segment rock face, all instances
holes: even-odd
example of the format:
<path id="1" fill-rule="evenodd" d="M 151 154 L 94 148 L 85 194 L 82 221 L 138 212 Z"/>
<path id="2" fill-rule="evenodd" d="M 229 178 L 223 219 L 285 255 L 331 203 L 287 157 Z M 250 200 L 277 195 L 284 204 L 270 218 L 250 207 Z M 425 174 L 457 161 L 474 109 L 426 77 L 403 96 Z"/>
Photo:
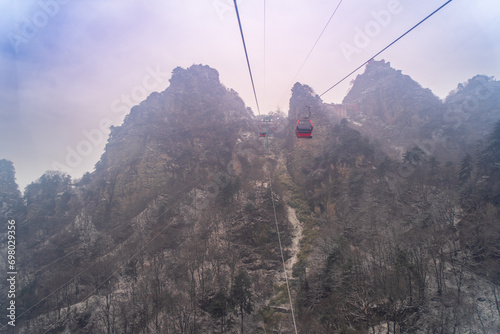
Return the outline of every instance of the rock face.
<path id="1" fill-rule="evenodd" d="M 408 76 L 391 67 L 389 62 L 381 61 L 371 61 L 366 67 L 365 72 L 356 78 L 351 89 L 343 101 L 343 105 L 350 109 L 346 116 L 357 128 L 362 133 L 366 135 L 372 140 L 377 140 L 384 151 L 393 157 L 401 157 L 406 150 L 419 145 L 427 154 L 437 156 L 443 161 L 459 159 L 463 152 L 472 150 L 475 142 L 491 131 L 500 114 L 497 107 L 500 84 L 487 76 L 477 76 L 465 83 L 460 85 L 443 102 L 428 89 L 423 88 Z"/>
<path id="2" fill-rule="evenodd" d="M 455 136 L 451 139 L 459 143 L 455 146 L 467 148 L 469 151 L 474 143 L 487 137 L 493 130 L 494 124 L 498 121 L 500 113 L 499 102 L 500 104 L 500 82 L 496 81 L 491 77 L 483 75 L 477 75 L 466 82 L 458 85 L 456 89 L 449 94 L 445 101 L 446 111 L 443 116 L 443 120 L 450 130 L 455 130 Z"/>
<path id="3" fill-rule="evenodd" d="M 499 297 L 500 193 L 500 122 L 492 132 L 500 96 L 497 82 L 481 75 L 458 87 L 444 102 L 386 62 L 372 62 L 356 80 L 342 105 L 325 105 L 309 86 L 298 83 L 293 87 L 288 119 L 276 112 L 269 150 L 258 136 L 259 122 L 235 92 L 221 85 L 217 70 L 201 65 L 174 69 L 167 90 L 153 94 L 131 110 L 120 127 L 112 127 L 105 151 L 93 172 L 76 181 L 61 173 L 49 172 L 27 187 L 22 200 L 16 186 L 12 162 L 0 161 L 2 214 L 16 216 L 18 284 L 18 333 L 232 333 L 241 327 L 245 333 L 293 332 L 284 272 L 289 282 L 300 333 L 379 332 L 435 333 L 491 331 L 500 324 L 496 301 Z M 310 117 L 314 125 L 313 139 L 295 138 L 296 119 Z M 283 249 L 283 270 L 277 228 Z M 8 289 L 4 281 L 0 293 L 5 295 Z M 475 144 L 476 152 L 465 155 Z"/>
<path id="4" fill-rule="evenodd" d="M 138 214 L 146 204 L 167 188 L 171 191 L 179 187 L 193 186 L 203 181 L 196 178 L 205 179 L 209 176 L 198 174 L 224 170 L 231 160 L 233 148 L 242 135 L 252 130 L 252 116 L 236 93 L 221 86 L 217 71 L 206 66 L 194 65 L 188 69 L 177 68 L 173 72 L 170 85 L 163 93 L 153 93 L 141 104 L 133 108 L 121 127 L 112 127 L 109 140 L 104 154 L 96 166 L 94 179 L 105 179 L 107 184 L 93 189 L 101 193 L 99 201 L 96 205 L 99 212 L 107 211 L 110 220 L 126 213 L 129 218 Z"/>

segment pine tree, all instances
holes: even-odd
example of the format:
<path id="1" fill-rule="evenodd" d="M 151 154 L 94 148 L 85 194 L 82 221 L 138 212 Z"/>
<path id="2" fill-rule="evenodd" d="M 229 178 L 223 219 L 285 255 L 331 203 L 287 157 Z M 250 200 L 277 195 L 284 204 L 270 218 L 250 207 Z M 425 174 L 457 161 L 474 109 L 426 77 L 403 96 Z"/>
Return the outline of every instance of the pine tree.
<path id="1" fill-rule="evenodd" d="M 472 158 L 469 154 L 466 154 L 466 155 L 462 160 L 460 164 L 460 168 L 458 174 L 458 179 L 459 183 L 461 186 L 465 184 L 470 178 L 472 174 L 473 167 L 473 163 Z"/>
<path id="2" fill-rule="evenodd" d="M 491 165 L 495 167 L 499 162 L 500 164 L 500 119 L 495 125 L 492 133 L 490 134 L 489 141 L 486 151 L 487 157 L 487 162 L 491 164 Z"/>
<path id="3" fill-rule="evenodd" d="M 16 181 L 15 174 L 15 170 L 12 162 L 4 159 L 0 159 L 0 211 L 1 215 L 6 217 L 14 214 L 14 211 L 17 211 L 21 197 L 21 194 L 18 188 Z"/>
<path id="4" fill-rule="evenodd" d="M 230 298 L 233 305 L 237 308 L 236 312 L 240 314 L 241 320 L 241 334 L 244 330 L 244 314 L 251 314 L 253 310 L 252 296 L 251 287 L 251 283 L 250 278 L 246 271 L 240 270 L 238 274 L 235 278 L 233 285 L 231 289 Z"/>

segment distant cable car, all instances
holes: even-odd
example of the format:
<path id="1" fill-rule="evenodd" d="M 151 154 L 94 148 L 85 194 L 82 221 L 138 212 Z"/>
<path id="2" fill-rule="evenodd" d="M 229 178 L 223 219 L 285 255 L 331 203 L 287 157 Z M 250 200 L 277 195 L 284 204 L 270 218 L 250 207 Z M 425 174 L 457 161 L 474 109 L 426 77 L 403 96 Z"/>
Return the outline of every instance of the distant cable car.
<path id="1" fill-rule="evenodd" d="M 275 124 L 270 116 L 264 116 L 260 119 L 259 136 L 262 137 L 266 137 L 267 134 L 268 136 L 268 129 L 270 133 L 274 128 L 273 124 Z"/>
<path id="2" fill-rule="evenodd" d="M 312 138 L 313 126 L 312 122 L 308 119 L 300 119 L 297 121 L 296 130 L 296 134 L 297 138 Z"/>

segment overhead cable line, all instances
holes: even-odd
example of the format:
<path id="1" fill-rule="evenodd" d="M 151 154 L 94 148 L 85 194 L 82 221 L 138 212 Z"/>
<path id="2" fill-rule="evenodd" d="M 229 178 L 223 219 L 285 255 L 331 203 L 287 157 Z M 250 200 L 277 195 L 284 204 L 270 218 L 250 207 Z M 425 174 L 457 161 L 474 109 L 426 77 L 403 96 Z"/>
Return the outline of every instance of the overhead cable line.
<path id="1" fill-rule="evenodd" d="M 266 0 L 264 0 L 263 7 L 263 14 L 264 18 L 263 19 L 264 23 L 263 40 L 263 64 L 264 62 L 263 69 L 263 84 L 264 88 L 263 92 L 263 99 L 264 109 L 266 106 Z"/>
<path id="2" fill-rule="evenodd" d="M 442 5 L 430 14 L 400 36 L 384 48 L 366 61 L 354 70 L 340 80 L 321 94 L 320 93 L 319 98 L 328 92 L 346 79 L 365 65 L 370 61 L 379 55 L 398 41 L 418 26 L 425 21 L 444 7 L 448 4 L 454 0 L 448 0 L 447 2 Z"/>
<path id="3" fill-rule="evenodd" d="M 318 43 L 326 29 L 330 23 L 337 11 L 339 7 L 343 0 L 340 0 L 324 27 L 311 49 L 304 60 L 296 74 L 294 76 L 292 80 L 291 85 L 293 85 L 295 80 L 301 71 L 307 61 Z M 279 99 L 281 101 L 283 97 Z M 285 94 L 283 96 L 287 94 L 285 92 Z"/>
<path id="4" fill-rule="evenodd" d="M 259 116 L 260 114 L 260 110 L 256 92 L 253 78 L 250 64 L 248 55 L 245 41 L 243 32 L 240 18 L 236 0 L 234 0 L 234 4 L 237 18 L 241 35 L 242 40 L 246 58 L 247 63 L 251 81 L 254 95 L 258 112 Z"/>
<path id="5" fill-rule="evenodd" d="M 270 181 L 271 199 L 273 207 L 274 217 L 276 225 L 277 232 L 282 261 L 285 278 L 291 310 L 291 312 L 295 334 L 297 334 L 297 328 L 294 313 L 294 309 L 291 296 L 289 284 L 287 276 L 286 267 L 284 257 L 281 240 L 280 235 L 279 226 L 278 224 L 276 210 L 274 202 L 274 197 L 272 187 L 272 182 L 271 173 L 270 176 Z"/>
<path id="6" fill-rule="evenodd" d="M 318 37 L 315 42 L 308 54 L 301 65 L 299 69 L 292 80 L 292 84 L 293 82 L 301 71 L 303 67 L 307 61 L 318 43 L 326 29 L 330 23 L 337 11 L 339 7 L 343 0 L 340 0 L 335 9 Z"/>

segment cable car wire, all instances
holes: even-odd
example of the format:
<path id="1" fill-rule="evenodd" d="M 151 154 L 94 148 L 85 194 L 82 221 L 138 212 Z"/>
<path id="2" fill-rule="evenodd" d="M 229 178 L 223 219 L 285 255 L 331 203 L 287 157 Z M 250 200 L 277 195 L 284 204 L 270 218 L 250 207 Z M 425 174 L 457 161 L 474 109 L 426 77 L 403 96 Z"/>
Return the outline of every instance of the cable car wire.
<path id="1" fill-rule="evenodd" d="M 296 334 L 298 333 L 295 318 L 293 305 L 290 290 L 288 279 L 286 271 L 286 266 L 284 258 L 283 250 L 280 235 L 279 226 L 277 218 L 276 210 L 274 201 L 274 197 L 273 195 L 274 193 L 272 189 L 272 181 L 271 174 L 269 178 L 270 182 L 271 200 L 272 201 L 274 216 L 278 237 L 279 244 L 281 255 L 283 267 L 288 294 L 291 311 L 295 333 Z"/>
<path id="2" fill-rule="evenodd" d="M 17 318 L 19 318 L 44 301 L 77 278 L 84 274 L 84 273 L 102 259 L 99 258 L 84 269 L 80 271 L 74 276 L 44 297 L 42 298 L 36 303 L 19 315 Z M 251 79 L 254 94 L 259 114 L 260 116 L 260 110 L 257 97 L 254 83 L 250 65 L 248 55 L 244 38 L 240 19 L 238 10 L 236 0 L 234 2 L 238 21 L 241 34 L 246 57 L 248 67 Z M 71 252 L 55 260 L 37 271 L 38 272 L 54 264 L 73 253 L 81 249 L 79 247 Z M 168 225 L 161 231 L 151 239 L 137 252 L 132 256 L 132 258 L 138 255 L 148 245 L 161 234 L 161 232 L 165 230 Z M 122 265 L 105 280 L 98 288 L 107 280 L 117 273 L 124 265 Z M 159 215 L 161 216 L 167 212 L 167 209 Z M 95 290 L 85 297 L 86 300 Z M 117 228 L 122 226 L 117 226 L 110 231 L 112 231 Z M 7 326 L 2 325 L 1 329 L 3 329 Z M 49 329 L 53 327 L 54 323 Z"/>
<path id="3" fill-rule="evenodd" d="M 448 4 L 454 0 L 448 0 L 447 2 L 442 5 L 430 14 L 400 36 L 380 51 L 366 61 L 354 70 L 340 80 L 321 94 L 320 93 L 319 98 L 328 92 L 346 79 L 365 65 L 370 61 L 393 45 L 418 26 L 425 21 L 444 7 Z"/>
<path id="4" fill-rule="evenodd" d="M 337 11 L 339 7 L 343 0 L 340 0 L 335 9 L 318 37 L 315 42 L 308 54 L 301 65 L 299 69 L 295 75 L 292 80 L 292 85 L 293 83 L 293 82 L 301 71 L 303 67 L 309 58 L 318 43 L 326 29 L 330 23 Z"/>
<path id="5" fill-rule="evenodd" d="M 263 38 L 263 89 L 263 99 L 264 109 L 266 105 L 266 0 L 264 0 L 263 5 L 263 21 L 264 25 Z"/>
<path id="6" fill-rule="evenodd" d="M 254 95 L 258 112 L 259 116 L 260 114 L 260 110 L 256 92 L 253 78 L 250 64 L 247 50 L 243 32 L 240 18 L 236 0 L 234 0 L 234 4 L 237 18 L 241 35 L 242 40 L 245 54 L 249 72 L 253 90 Z"/>
<path id="7" fill-rule="evenodd" d="M 328 20 L 320 34 L 304 60 L 299 68 L 299 69 L 292 79 L 290 86 L 293 86 L 295 80 L 301 71 L 307 61 L 318 43 L 326 29 L 330 23 L 337 11 L 339 7 L 343 0 L 340 0 L 329 19 Z M 283 98 L 283 97 L 288 93 L 286 91 L 282 98 L 280 98 L 280 102 Z"/>

